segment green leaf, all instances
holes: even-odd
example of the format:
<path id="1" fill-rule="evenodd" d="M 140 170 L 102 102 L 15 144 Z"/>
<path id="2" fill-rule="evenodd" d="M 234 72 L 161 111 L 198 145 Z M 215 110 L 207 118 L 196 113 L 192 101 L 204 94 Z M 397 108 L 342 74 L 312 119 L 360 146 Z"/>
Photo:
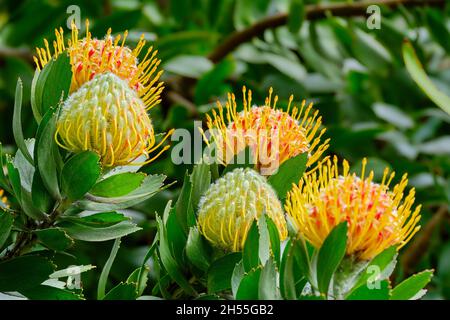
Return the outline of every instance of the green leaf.
<path id="1" fill-rule="evenodd" d="M 27 161 L 31 164 L 34 164 L 33 159 L 28 150 L 27 146 L 26 146 L 22 128 L 22 104 L 23 86 L 20 77 L 17 82 L 15 96 L 14 110 L 13 117 L 13 135 L 16 143 L 19 149 L 22 153 Z"/>
<path id="2" fill-rule="evenodd" d="M 231 76 L 235 68 L 235 61 L 231 59 L 225 59 L 220 62 L 214 66 L 214 68 L 202 76 L 197 83 L 195 87 L 194 100 L 197 105 L 201 105 L 210 102 L 210 98 L 216 96 L 220 96 L 231 88 L 225 83 L 226 79 Z"/>
<path id="3" fill-rule="evenodd" d="M 68 277 L 78 275 L 96 268 L 97 267 L 92 265 L 88 264 L 90 265 L 83 265 L 71 266 L 67 268 L 55 271 L 49 277 L 52 279 L 56 279 Z"/>
<path id="4" fill-rule="evenodd" d="M 125 209 L 131 207 L 144 201 L 155 195 L 156 193 L 160 191 L 166 176 L 162 175 L 147 175 L 145 178 L 140 187 L 127 195 L 120 197 L 108 198 L 95 196 L 87 194 L 85 199 L 77 201 L 75 205 L 81 209 L 86 210 L 100 211 L 117 210 Z"/>
<path id="5" fill-rule="evenodd" d="M 298 295 L 296 286 L 299 281 L 304 278 L 296 264 L 295 257 L 295 247 L 294 242 L 290 241 L 286 245 L 281 262 L 280 269 L 280 289 L 282 297 L 287 300 L 296 300 Z"/>
<path id="6" fill-rule="evenodd" d="M 280 255 L 281 257 L 280 250 L 281 250 L 279 232 L 277 227 L 270 217 L 269 218 L 266 214 L 265 217 L 266 222 L 267 226 L 267 229 L 269 233 L 270 243 L 271 252 L 273 256 L 276 266 L 280 266 Z"/>
<path id="7" fill-rule="evenodd" d="M 391 246 L 382 252 L 372 259 L 358 279 L 352 289 L 350 293 L 360 287 L 367 284 L 374 274 L 371 270 L 375 267 L 379 273 L 379 274 L 376 280 L 383 280 L 388 279 L 390 275 L 394 269 L 396 264 L 397 250 L 395 246 Z"/>
<path id="8" fill-rule="evenodd" d="M 302 25 L 305 18 L 305 9 L 304 0 L 290 0 L 289 8 L 288 21 L 288 28 L 290 32 L 294 34 L 298 33 Z"/>
<path id="9" fill-rule="evenodd" d="M 242 279 L 246 273 L 245 272 L 242 260 L 241 260 L 235 265 L 231 278 L 231 290 L 234 297 L 236 297 L 239 286 Z"/>
<path id="10" fill-rule="evenodd" d="M 202 59 L 196 59 L 196 56 L 193 57 L 184 55 L 182 59 L 174 60 L 176 59 L 169 60 L 170 57 L 180 56 L 180 48 L 184 48 L 185 51 L 188 48 L 195 48 L 215 45 L 219 34 L 210 31 L 198 30 L 190 30 L 186 31 L 181 31 L 174 33 L 170 33 L 162 37 L 158 38 L 154 45 L 159 49 L 161 61 L 170 61 L 170 63 L 176 63 L 174 73 L 188 73 L 185 75 L 196 76 L 200 76 L 209 70 L 213 66 Z M 196 69 L 189 70 L 185 64 L 185 66 L 181 65 L 182 63 L 191 62 L 194 61 L 201 61 L 199 65 L 194 68 Z M 166 70 L 166 64 L 162 67 Z"/>
<path id="11" fill-rule="evenodd" d="M 56 159 L 59 153 L 54 137 L 56 129 L 56 120 L 57 116 L 54 110 L 50 109 L 44 116 L 37 130 L 34 152 L 34 158 L 41 176 L 43 184 L 55 200 L 61 199 L 59 187 L 58 169 Z"/>
<path id="12" fill-rule="evenodd" d="M 52 197 L 49 193 L 45 187 L 39 171 L 40 170 L 35 170 L 32 183 L 31 190 L 31 196 L 32 204 L 39 210 L 44 213 L 49 213 L 52 208 L 53 208 L 54 202 Z"/>
<path id="13" fill-rule="evenodd" d="M 439 90 L 426 74 L 417 56 L 411 43 L 409 42 L 403 42 L 403 56 L 405 63 L 407 69 L 413 79 L 416 83 L 433 102 L 450 115 L 450 98 L 446 94 Z"/>
<path id="14" fill-rule="evenodd" d="M 35 220 L 42 220 L 45 218 L 44 214 L 35 208 L 32 204 L 31 195 L 29 191 L 24 188 L 29 188 L 30 181 L 30 177 L 32 174 L 33 167 L 26 161 L 22 155 L 20 150 L 18 150 L 15 158 L 14 159 L 14 164 L 9 158 L 6 165 L 10 182 L 11 183 L 14 194 L 25 214 L 31 218 Z"/>
<path id="15" fill-rule="evenodd" d="M 103 298 L 100 299 L 105 300 L 134 300 L 137 298 L 137 294 L 135 284 L 131 283 L 121 283 L 109 291 Z"/>
<path id="16" fill-rule="evenodd" d="M 38 124 L 42 119 L 43 115 L 45 115 L 51 107 L 56 107 L 60 101 L 65 99 L 68 95 L 72 78 L 72 74 L 69 55 L 65 54 L 61 54 L 56 60 L 54 59 L 50 60 L 40 72 L 35 73 L 36 82 L 33 78 L 31 102 L 34 116 Z"/>
<path id="17" fill-rule="evenodd" d="M 33 114 L 33 115 L 35 119 L 38 124 L 42 120 L 42 116 L 39 109 L 41 104 L 41 98 L 37 99 L 36 95 L 36 89 L 39 78 L 41 71 L 36 69 L 32 80 L 31 87 L 31 94 L 30 101 Z M 38 103 L 39 103 L 39 107 L 38 108 Z"/>
<path id="18" fill-rule="evenodd" d="M 153 255 L 154 254 L 157 247 L 158 241 L 158 234 L 156 234 L 152 244 L 148 250 L 145 256 L 141 265 L 137 283 L 142 283 L 143 279 L 143 278 L 148 276 L 148 270 L 147 263 L 148 261 Z"/>
<path id="19" fill-rule="evenodd" d="M 382 71 L 388 68 L 392 61 L 392 58 L 389 52 L 375 37 L 360 29 L 356 29 L 351 33 L 353 37 L 351 45 L 355 57 L 369 69 L 374 73 Z"/>
<path id="20" fill-rule="evenodd" d="M 64 194 L 68 196 L 69 199 L 74 200 L 82 198 L 94 185 L 100 176 L 101 171 L 100 162 L 99 164 L 100 156 L 92 151 L 86 151 L 75 155 L 66 162 L 62 170 L 61 181 L 61 186 Z"/>
<path id="21" fill-rule="evenodd" d="M 243 265 L 246 272 L 248 272 L 257 267 L 260 266 L 259 251 L 259 238 L 260 238 L 257 221 L 254 220 L 247 234 L 247 237 L 244 246 L 242 255 L 243 257 Z"/>
<path id="22" fill-rule="evenodd" d="M 178 55 L 178 56 L 168 61 L 164 65 L 165 70 L 174 74 L 197 79 L 213 68 L 213 63 L 205 57 L 201 56 L 196 56 Z"/>
<path id="23" fill-rule="evenodd" d="M 258 244 L 259 248 L 258 252 L 260 264 L 261 266 L 265 265 L 268 260 L 271 256 L 271 243 L 269 231 L 267 225 L 267 218 L 268 218 L 265 213 L 260 216 L 260 217 L 257 222 L 259 234 L 259 242 Z"/>
<path id="24" fill-rule="evenodd" d="M 209 165 L 204 163 L 196 164 L 190 177 L 191 182 L 192 186 L 191 197 L 191 203 L 193 208 L 196 209 L 201 198 L 208 189 L 211 183 L 211 174 L 210 170 Z"/>
<path id="25" fill-rule="evenodd" d="M 377 102 L 372 105 L 373 112 L 380 118 L 392 124 L 401 129 L 409 129 L 414 126 L 414 122 L 411 116 L 407 113 L 403 111 L 399 108 L 395 106 L 381 102 Z"/>
<path id="26" fill-rule="evenodd" d="M 242 279 L 240 283 L 239 287 L 237 291 L 236 298 L 238 300 L 257 300 L 259 293 L 259 286 L 261 273 L 261 269 L 260 268 L 253 270 L 246 274 Z"/>
<path id="27" fill-rule="evenodd" d="M 67 249 L 73 245 L 74 241 L 67 235 L 65 231 L 59 228 L 49 228 L 47 229 L 36 230 L 35 233 L 42 244 L 52 250 L 57 251 L 63 251 Z"/>
<path id="28" fill-rule="evenodd" d="M 450 33 L 446 25 L 446 19 L 445 14 L 435 9 L 429 8 L 425 9 L 426 20 L 431 34 L 436 42 L 440 44 L 444 50 L 446 50 L 447 54 L 450 53 L 450 43 L 445 39 L 450 39 Z"/>
<path id="29" fill-rule="evenodd" d="M 120 249 L 121 239 L 122 238 L 117 238 L 114 242 L 113 246 L 111 250 L 110 255 L 103 268 L 99 279 L 97 294 L 97 299 L 100 300 L 104 298 L 105 298 L 106 286 L 106 285 L 110 271 L 115 259 L 119 249 Z M 133 285 L 133 292 L 135 291 Z M 112 291 L 118 287 L 115 287 L 111 292 Z M 118 292 L 122 292 L 119 290 L 118 288 Z"/>
<path id="30" fill-rule="evenodd" d="M 31 190 L 33 177 L 35 170 L 34 166 L 27 160 L 20 149 L 16 153 L 13 160 L 14 167 L 18 169 L 21 180 L 21 185 L 23 190 L 30 192 Z M 26 147 L 32 152 L 34 145 L 34 140 L 30 139 L 25 141 Z"/>
<path id="31" fill-rule="evenodd" d="M 65 220 L 57 225 L 64 230 L 71 238 L 78 240 L 93 242 L 105 241 L 114 239 L 128 235 L 137 231 L 141 230 L 141 228 L 136 226 L 137 225 L 129 221 L 124 221 L 117 223 L 113 225 L 99 227 L 85 224 L 82 222 L 69 221 Z"/>
<path id="32" fill-rule="evenodd" d="M 13 164 L 11 159 L 7 159 L 6 166 L 7 171 L 10 183 L 12 187 L 12 190 L 15 196 L 20 203 L 22 198 L 22 193 L 21 178 L 19 172 L 19 170 Z"/>
<path id="33" fill-rule="evenodd" d="M 191 286 L 182 273 L 176 261 L 172 256 L 167 236 L 165 227 L 160 217 L 158 215 L 156 218 L 158 226 L 159 241 L 160 245 L 159 249 L 160 257 L 162 263 L 167 272 L 174 281 L 188 294 L 194 296 L 198 295 L 194 288 Z"/>
<path id="34" fill-rule="evenodd" d="M 0 144 L 0 183 L 0 187 L 9 192 L 12 193 L 12 191 L 10 185 L 6 176 L 3 169 L 5 165 L 3 159 L 4 154 L 3 153 L 3 147 L 1 143 Z"/>
<path id="35" fill-rule="evenodd" d="M 137 295 L 137 296 L 141 296 L 147 286 L 148 276 L 149 272 L 149 268 L 147 267 L 142 268 L 144 269 L 139 268 L 135 269 L 132 273 L 128 278 L 126 282 L 128 284 L 134 284 Z"/>
<path id="36" fill-rule="evenodd" d="M 236 1 L 235 6 L 233 18 L 234 26 L 239 29 L 242 29 L 256 22 L 257 20 L 267 16 L 268 11 L 271 4 L 271 1 Z"/>
<path id="37" fill-rule="evenodd" d="M 199 269 L 203 271 L 207 271 L 210 265 L 210 251 L 206 242 L 202 237 L 196 227 L 191 227 L 187 241 L 186 248 L 186 254 L 188 258 L 193 265 Z"/>
<path id="38" fill-rule="evenodd" d="M 208 271 L 207 280 L 208 293 L 214 293 L 226 290 L 231 288 L 231 279 L 235 268 L 238 263 L 242 258 L 242 253 L 231 253 L 214 261 L 211 265 Z"/>
<path id="39" fill-rule="evenodd" d="M 174 207 L 172 208 L 168 217 L 165 224 L 166 228 L 167 239 L 170 247 L 172 255 L 178 264 L 180 266 L 184 266 L 186 262 L 186 252 L 185 252 L 187 240 L 188 237 L 183 231 L 176 216 Z"/>
<path id="40" fill-rule="evenodd" d="M 277 173 L 269 177 L 268 181 L 276 191 L 278 195 L 282 200 L 286 198 L 287 193 L 292 187 L 292 183 L 298 183 L 303 175 L 306 168 L 307 158 L 307 153 L 304 153 L 290 159 L 281 164 L 279 168 Z"/>
<path id="41" fill-rule="evenodd" d="M 21 290 L 19 292 L 29 299 L 34 300 L 84 300 L 82 296 L 71 291 L 67 290 L 46 285 L 40 285 L 35 287 Z"/>
<path id="42" fill-rule="evenodd" d="M 0 251 L 1 253 L 1 249 L 5 243 L 8 238 L 12 228 L 14 220 L 14 217 L 9 213 L 5 211 L 0 211 Z"/>
<path id="43" fill-rule="evenodd" d="M 262 270 L 260 278 L 259 287 L 259 291 L 258 298 L 262 300 L 275 300 L 280 299 L 280 295 L 277 286 L 277 272 L 273 258 L 269 258 Z"/>
<path id="44" fill-rule="evenodd" d="M 399 284 L 391 291 L 391 295 L 390 300 L 413 300 L 421 298 L 426 292 L 423 288 L 430 282 L 433 275 L 433 270 L 425 270 L 410 277 Z"/>
<path id="45" fill-rule="evenodd" d="M 321 293 L 326 296 L 328 293 L 330 282 L 341 261 L 345 254 L 347 241 L 347 223 L 343 222 L 338 225 L 332 230 L 323 243 L 318 253 L 317 268 L 317 276 L 318 288 Z"/>
<path id="46" fill-rule="evenodd" d="M 311 263 L 307 246 L 305 239 L 300 235 L 299 235 L 297 239 L 293 240 L 293 250 L 296 262 L 299 268 L 300 273 L 307 279 L 311 279 Z"/>
<path id="47" fill-rule="evenodd" d="M 45 220 L 45 215 L 35 207 L 33 205 L 31 197 L 31 193 L 26 190 L 22 189 L 22 191 L 21 206 L 26 215 L 27 215 L 33 219 L 40 221 Z"/>
<path id="48" fill-rule="evenodd" d="M 93 186 L 90 192 L 92 195 L 102 197 L 119 197 L 124 196 L 128 194 L 136 189 L 142 185 L 142 183 L 146 176 L 144 173 L 138 173 L 124 172 L 126 173 L 117 174 L 109 177 L 100 181 Z"/>
<path id="49" fill-rule="evenodd" d="M 54 268 L 53 264 L 50 261 L 43 257 L 31 255 L 27 255 L 5 261 L 0 263 L 0 292 L 18 291 L 34 287 L 39 285 L 43 282 L 48 279 L 49 275 L 53 272 Z"/>
<path id="50" fill-rule="evenodd" d="M 175 211 L 177 219 L 183 231 L 187 235 L 188 233 L 188 217 L 193 215 L 193 210 L 191 201 L 192 189 L 192 183 L 189 177 L 187 171 L 185 174 L 183 185 L 181 189 L 180 194 L 175 205 Z"/>
<path id="51" fill-rule="evenodd" d="M 362 286 L 357 289 L 350 294 L 345 300 L 389 300 L 389 280 L 384 280 L 379 282 L 379 286 L 377 287 Z"/>
<path id="52" fill-rule="evenodd" d="M 98 228 L 102 228 L 114 225 L 120 222 L 130 220 L 130 218 L 126 217 L 124 214 L 116 212 L 102 212 L 100 213 L 96 213 L 81 217 L 65 216 L 61 217 L 62 220 L 80 224 L 87 226 Z"/>
<path id="53" fill-rule="evenodd" d="M 278 71 L 292 79 L 297 82 L 303 83 L 307 74 L 305 67 L 304 67 L 296 56 L 292 57 L 286 57 L 280 54 L 273 53 L 269 52 L 262 52 L 259 56 L 268 64 L 273 66 Z"/>

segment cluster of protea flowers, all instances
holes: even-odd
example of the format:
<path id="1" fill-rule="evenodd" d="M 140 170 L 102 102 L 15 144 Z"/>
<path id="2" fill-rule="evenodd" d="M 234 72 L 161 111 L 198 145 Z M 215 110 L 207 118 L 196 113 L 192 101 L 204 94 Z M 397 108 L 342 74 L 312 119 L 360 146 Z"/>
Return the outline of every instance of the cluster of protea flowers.
<path id="1" fill-rule="evenodd" d="M 244 173 L 241 168 L 227 174 L 211 186 L 200 203 L 199 210 L 199 228 L 203 235 L 213 244 L 231 251 L 240 251 L 244 242 L 248 229 L 254 219 L 259 219 L 264 212 L 272 218 L 279 229 L 281 238 L 286 238 L 286 226 L 283 212 L 276 204 L 275 196 L 266 181 L 260 174 L 271 175 L 280 164 L 299 154 L 307 153 L 308 157 L 307 167 L 311 167 L 315 162 L 320 161 L 318 165 L 307 171 L 297 185 L 288 193 L 285 207 L 286 213 L 297 229 L 314 247 L 319 248 L 333 228 L 342 222 L 347 221 L 348 229 L 347 255 L 362 260 L 370 260 L 385 249 L 391 246 L 403 247 L 420 228 L 417 224 L 420 219 L 420 205 L 413 210 L 415 189 L 410 190 L 407 196 L 403 198 L 407 183 L 406 173 L 397 185 L 389 189 L 394 173 L 386 169 L 382 180 L 379 184 L 373 181 L 374 172 L 365 173 L 366 162 L 364 158 L 361 177 L 349 172 L 349 166 L 346 160 L 343 161 L 343 171 L 340 175 L 336 156 L 332 161 L 327 157 L 320 160 L 330 141 L 320 142 L 325 129 L 321 129 L 321 118 L 316 110 L 313 113 L 311 104 L 306 107 L 303 100 L 300 109 L 292 106 L 293 97 L 289 98 L 287 109 L 277 108 L 278 96 L 272 100 L 272 88 L 263 106 L 251 106 L 251 90 L 247 94 L 244 86 L 243 109 L 238 112 L 234 94 L 229 94 L 225 108 L 218 102 L 218 111 L 212 111 L 212 116 L 207 116 L 207 125 L 211 136 L 203 135 L 208 144 L 215 144 L 219 161 L 226 166 L 235 155 L 248 146 L 255 160 L 255 171 L 248 169 Z M 256 185 L 249 181 L 260 181 Z M 263 168 L 272 168 L 265 172 Z"/>
<path id="2" fill-rule="evenodd" d="M 72 71 L 72 78 L 69 97 L 63 104 L 58 118 L 56 136 L 58 144 L 63 148 L 75 153 L 88 150 L 97 152 L 101 157 L 101 161 L 104 167 L 112 167 L 134 163 L 138 158 L 141 164 L 150 162 L 169 147 L 164 148 L 150 160 L 149 155 L 161 146 L 170 133 L 156 146 L 154 130 L 147 111 L 160 102 L 160 95 L 163 89 L 163 83 L 159 81 L 162 71 L 156 72 L 161 60 L 156 58 L 157 52 L 149 48 L 140 63 L 138 57 L 145 46 L 143 35 L 134 50 L 125 46 L 127 32 L 113 38 L 110 28 L 104 39 L 94 39 L 89 31 L 89 22 L 86 21 L 86 37 L 79 39 L 77 26 L 73 23 L 71 39 L 65 45 L 62 28 L 55 31 L 56 39 L 53 44 L 54 49 L 52 54 L 47 40 L 44 40 L 45 48 L 37 48 L 37 56 L 35 60 L 39 71 L 52 59 L 62 54 L 69 54 Z"/>
<path id="3" fill-rule="evenodd" d="M 213 245 L 227 251 L 241 251 L 251 224 L 265 213 L 276 224 L 281 240 L 287 239 L 286 214 L 290 217 L 300 233 L 317 249 L 336 225 L 344 221 L 348 222 L 348 237 L 347 254 L 368 261 L 389 246 L 396 245 L 401 249 L 418 230 L 420 205 L 413 210 L 414 188 L 403 198 L 407 183 L 406 174 L 394 188 L 389 188 L 395 174 L 386 171 L 380 184 L 373 181 L 373 172 L 365 175 L 366 163 L 364 159 L 361 177 L 349 172 L 348 162 L 343 160 L 343 173 L 339 174 L 337 159 L 322 158 L 329 145 L 329 139 L 321 141 L 325 131 L 318 111 L 304 101 L 297 108 L 291 95 L 285 108 L 277 107 L 278 99 L 271 89 L 263 105 L 252 105 L 252 92 L 243 87 L 243 106 L 238 108 L 234 94 L 229 94 L 225 107 L 218 103 L 218 109 L 207 116 L 208 134 L 203 133 L 206 143 L 216 149 L 218 161 L 226 167 L 236 156 L 247 148 L 251 151 L 255 169 L 236 169 L 226 174 L 210 186 L 200 201 L 198 209 L 198 229 Z M 159 103 L 163 85 L 159 80 L 162 71 L 157 72 L 160 61 L 150 46 L 140 63 L 138 57 L 146 44 L 142 37 L 134 50 L 125 46 L 126 34 L 113 38 L 109 29 L 103 40 L 92 38 L 87 21 L 85 38 L 79 39 L 77 27 L 73 25 L 71 39 L 65 45 L 62 29 L 57 30 L 52 53 L 45 39 L 45 48 L 37 49 L 36 65 L 40 70 L 53 58 L 65 53 L 69 55 L 73 75 L 70 90 L 70 95 L 62 105 L 57 121 L 56 140 L 61 147 L 76 153 L 86 150 L 97 151 L 105 168 L 129 164 L 143 158 L 142 164 L 154 160 L 149 155 L 161 146 L 170 133 L 157 145 L 151 120 L 146 111 Z M 292 158 L 307 153 L 307 171 L 299 182 L 289 193 L 284 207 L 265 177 L 275 174 L 280 165 Z"/>

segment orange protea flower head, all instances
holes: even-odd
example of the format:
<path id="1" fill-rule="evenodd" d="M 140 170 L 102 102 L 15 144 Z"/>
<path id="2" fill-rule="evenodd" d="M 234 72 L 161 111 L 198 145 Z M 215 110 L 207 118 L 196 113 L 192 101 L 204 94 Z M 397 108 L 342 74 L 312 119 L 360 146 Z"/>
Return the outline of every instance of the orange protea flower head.
<path id="1" fill-rule="evenodd" d="M 199 231 L 214 245 L 227 251 L 238 251 L 242 250 L 249 230 L 254 220 L 258 220 L 264 212 L 277 226 L 281 241 L 287 238 L 287 227 L 286 222 L 281 204 L 274 190 L 267 182 L 265 178 L 252 169 L 237 168 L 215 181 L 200 200 L 198 214 L 198 223 Z"/>
<path id="2" fill-rule="evenodd" d="M 137 92 L 131 89 L 126 82 L 112 73 L 104 73 L 96 76 L 91 80 L 85 83 L 75 92 L 71 94 L 63 104 L 57 121 L 56 140 L 59 146 L 75 153 L 87 150 L 94 151 L 100 155 L 103 166 L 110 167 L 129 164 L 141 156 L 147 156 L 159 147 L 171 133 L 171 131 L 156 147 L 154 131 L 151 121 L 146 112 L 146 107 L 144 103 L 138 96 Z M 153 158 L 142 163 L 147 163 L 152 161 L 169 147 L 166 146 Z"/>
<path id="3" fill-rule="evenodd" d="M 218 101 L 218 111 L 213 110 L 211 115 L 207 115 L 207 125 L 210 135 L 209 139 L 204 132 L 204 138 L 207 144 L 214 142 L 217 149 L 217 160 L 224 165 L 228 164 L 242 151 L 247 147 L 250 148 L 256 169 L 263 175 L 272 175 L 283 162 L 299 154 L 307 152 L 309 157 L 307 165 L 309 166 L 316 162 L 328 147 L 328 140 L 321 144 L 320 140 L 326 129 L 319 130 L 321 123 L 321 116 L 318 115 L 318 111 L 312 112 L 312 104 L 307 105 L 304 100 L 300 107 L 292 106 L 293 96 L 291 95 L 286 111 L 277 108 L 278 95 L 272 99 L 273 90 L 271 88 L 263 106 L 252 106 L 252 92 L 243 87 L 243 110 L 238 112 L 234 94 L 229 94 L 225 108 Z"/>
<path id="4" fill-rule="evenodd" d="M 337 159 L 335 156 L 332 164 L 329 159 L 316 171 L 303 177 L 299 184 L 294 186 L 288 194 L 285 209 L 298 229 L 313 246 L 319 248 L 332 229 L 341 222 L 348 221 L 348 230 L 347 255 L 353 255 L 362 260 L 369 260 L 390 246 L 397 245 L 399 249 L 405 245 L 420 228 L 417 224 L 420 219 L 420 205 L 412 210 L 415 192 L 412 188 L 404 199 L 404 193 L 408 182 L 406 173 L 402 178 L 400 182 L 390 190 L 389 186 L 394 176 L 386 167 L 381 183 L 373 182 L 373 170 L 366 178 L 365 173 L 366 159 L 363 160 L 361 178 L 350 172 L 348 162 L 343 160 L 343 172 L 339 174 Z"/>
<path id="5" fill-rule="evenodd" d="M 5 195 L 4 197 L 4 190 L 2 189 L 0 189 L 0 209 L 3 209 L 8 208 L 7 199 Z"/>
<path id="6" fill-rule="evenodd" d="M 129 32 L 125 31 L 123 35 L 119 35 L 114 38 L 111 34 L 111 27 L 108 31 L 104 39 L 94 39 L 89 31 L 89 21 L 86 19 L 86 36 L 80 40 L 78 37 L 78 30 L 74 22 L 72 25 L 72 32 L 71 37 L 66 46 L 64 42 L 64 38 L 63 29 L 55 30 L 56 39 L 53 43 L 53 53 L 52 55 L 48 41 L 44 39 L 44 48 L 37 48 L 37 57 L 33 57 L 38 69 L 42 69 L 51 59 L 67 51 L 69 55 L 72 68 L 72 79 L 70 92 L 76 91 L 86 82 L 93 79 L 95 75 L 110 72 L 127 81 L 129 86 L 136 91 L 147 107 L 148 110 L 160 102 L 160 95 L 163 89 L 163 83 L 158 81 L 163 71 L 156 72 L 161 61 L 156 57 L 157 51 L 153 51 L 152 47 L 148 48 L 144 58 L 139 62 L 138 57 L 145 45 L 145 41 L 143 35 L 136 47 L 132 50 L 124 45 Z"/>

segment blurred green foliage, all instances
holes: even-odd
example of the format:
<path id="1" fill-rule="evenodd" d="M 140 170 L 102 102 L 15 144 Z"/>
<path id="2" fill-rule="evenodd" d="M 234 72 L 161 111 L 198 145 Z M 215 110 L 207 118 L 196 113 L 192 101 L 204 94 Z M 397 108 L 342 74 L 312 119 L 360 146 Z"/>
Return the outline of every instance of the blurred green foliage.
<path id="1" fill-rule="evenodd" d="M 226 0 L 209 1 L 205 0 L 113 0 L 93 1 L 83 0 L 76 3 L 81 10 L 81 20 L 90 19 L 93 36 L 102 37 L 110 26 L 115 34 L 129 29 L 129 44 L 136 43 L 142 33 L 148 41 L 158 49 L 165 72 L 163 76 L 166 86 L 162 104 L 150 112 L 158 132 L 173 128 L 184 128 L 194 131 L 194 120 L 204 120 L 204 114 L 215 106 L 215 101 L 225 99 L 227 92 L 234 91 L 239 99 L 243 84 L 253 90 L 253 101 L 261 104 L 271 86 L 283 102 L 293 93 L 296 101 L 311 100 L 320 111 L 332 145 L 328 152 L 348 159 L 358 171 L 362 157 L 367 156 L 378 178 L 386 165 L 395 170 L 398 178 L 407 171 L 410 176 L 410 184 L 417 189 L 417 202 L 423 204 L 422 229 L 409 246 L 420 239 L 422 252 L 412 254 L 406 247 L 400 257 L 400 267 L 395 277 L 397 283 L 413 272 L 429 268 L 437 269 L 427 298 L 450 298 L 450 230 L 448 208 L 450 197 L 450 116 L 437 107 L 419 88 L 405 68 L 402 53 L 403 39 L 409 39 L 428 75 L 441 91 L 450 96 L 450 29 L 449 8 L 422 8 L 401 7 L 394 9 L 381 8 L 381 29 L 367 29 L 365 16 L 346 18 L 330 15 L 325 19 L 299 21 L 305 16 L 288 10 L 301 10 L 301 1 L 277 0 L 252 1 Z M 43 38 L 53 40 L 55 28 L 61 26 L 70 34 L 66 26 L 67 9 L 75 1 L 53 0 L 2 0 L 0 6 L 0 138 L 7 152 L 15 149 L 11 123 L 17 77 L 23 80 L 23 110 L 24 136 L 32 136 L 36 129 L 30 105 L 30 88 L 35 66 L 32 62 L 34 47 L 43 45 Z M 168 151 L 162 158 L 145 169 L 146 173 L 165 173 L 170 182 L 179 181 L 173 187 L 160 193 L 149 201 L 125 212 L 144 229 L 125 238 L 111 271 L 112 278 L 120 281 L 141 264 L 156 231 L 155 213 L 163 214 L 166 201 L 177 198 L 185 172 L 190 166 L 174 166 Z M 78 241 L 69 255 L 55 255 L 54 259 L 60 269 L 72 264 L 92 264 L 98 268 L 82 274 L 86 297 L 94 297 L 98 277 L 111 249 L 112 242 L 99 243 L 95 246 Z M 220 61 L 214 64 L 207 56 L 233 32 L 245 29 L 258 21 L 279 13 L 289 13 L 288 25 L 265 30 L 262 35 L 245 42 Z M 427 223 L 435 217 L 439 207 L 445 212 L 431 229 Z M 332 2 L 353 2 L 309 0 L 306 4 Z M 154 280 L 151 267 L 149 277 Z"/>

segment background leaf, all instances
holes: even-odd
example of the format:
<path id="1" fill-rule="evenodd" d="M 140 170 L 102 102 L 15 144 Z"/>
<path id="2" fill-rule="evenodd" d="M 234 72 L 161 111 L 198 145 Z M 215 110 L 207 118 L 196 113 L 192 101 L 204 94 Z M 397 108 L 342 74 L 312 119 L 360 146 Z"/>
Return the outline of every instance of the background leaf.
<path id="1" fill-rule="evenodd" d="M 444 93 L 437 88 L 430 79 L 425 72 L 414 50 L 413 46 L 408 42 L 403 43 L 403 55 L 405 62 L 406 67 L 411 76 L 417 84 L 433 102 L 450 115 L 450 98 Z"/>

